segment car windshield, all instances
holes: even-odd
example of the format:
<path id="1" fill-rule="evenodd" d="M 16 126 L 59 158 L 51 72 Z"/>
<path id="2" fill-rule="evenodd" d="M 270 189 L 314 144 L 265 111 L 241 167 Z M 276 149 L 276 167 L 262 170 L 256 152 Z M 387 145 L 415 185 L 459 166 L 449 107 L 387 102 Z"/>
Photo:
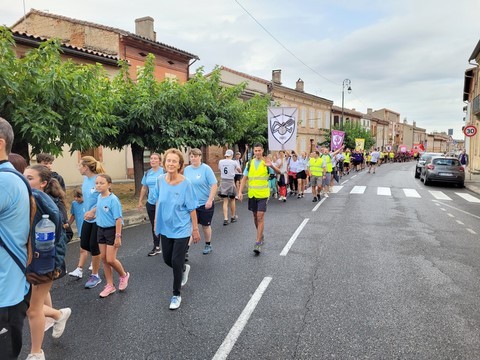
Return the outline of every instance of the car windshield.
<path id="1" fill-rule="evenodd" d="M 451 159 L 439 158 L 433 160 L 433 164 L 440 166 L 459 166 L 461 165 L 459 161 L 456 159 Z"/>

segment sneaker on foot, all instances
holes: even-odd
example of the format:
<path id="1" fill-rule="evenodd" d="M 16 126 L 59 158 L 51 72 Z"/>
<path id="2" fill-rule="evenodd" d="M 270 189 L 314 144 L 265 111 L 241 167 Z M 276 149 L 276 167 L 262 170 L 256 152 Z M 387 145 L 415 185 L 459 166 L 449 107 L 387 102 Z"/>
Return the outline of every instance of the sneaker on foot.
<path id="1" fill-rule="evenodd" d="M 26 360 L 45 360 L 45 358 L 43 350 L 42 349 L 40 353 L 31 353 L 27 356 Z"/>
<path id="2" fill-rule="evenodd" d="M 261 243 L 256 242 L 254 248 L 254 250 L 253 250 L 256 255 L 259 255 L 261 252 Z"/>
<path id="3" fill-rule="evenodd" d="M 317 197 L 314 197 L 312 200 L 312 202 L 317 202 Z"/>
<path id="4" fill-rule="evenodd" d="M 102 298 L 104 298 L 116 292 L 116 289 L 114 285 L 107 284 L 99 295 Z"/>
<path id="5" fill-rule="evenodd" d="M 60 309 L 61 314 L 62 314 L 59 320 L 55 321 L 53 328 L 52 337 L 55 338 L 60 338 L 63 333 L 65 329 L 66 323 L 69 318 L 71 314 L 71 309 L 69 308 L 62 308 L 64 309 Z"/>
<path id="6" fill-rule="evenodd" d="M 148 254 L 148 256 L 154 256 L 161 253 L 161 251 L 160 247 L 154 247 Z"/>
<path id="7" fill-rule="evenodd" d="M 71 272 L 68 273 L 69 276 L 76 277 L 79 279 L 81 279 L 83 275 L 83 271 L 82 268 L 77 267 L 76 269 Z"/>
<path id="8" fill-rule="evenodd" d="M 328 193 L 324 193 L 324 197 L 327 198 L 329 197 Z"/>
<path id="9" fill-rule="evenodd" d="M 205 245 L 205 247 L 203 251 L 203 254 L 210 254 L 212 251 L 212 246 L 210 244 L 206 244 L 208 245 Z"/>
<path id="10" fill-rule="evenodd" d="M 321 196 L 319 193 L 317 196 L 317 200 L 320 201 L 321 197 Z"/>
<path id="11" fill-rule="evenodd" d="M 238 218 L 238 215 L 235 215 L 235 216 L 231 218 L 231 223 L 237 222 Z"/>
<path id="12" fill-rule="evenodd" d="M 181 285 L 182 287 L 185 286 L 188 280 L 188 278 L 190 270 L 190 265 L 186 264 L 185 267 L 185 269 L 182 276 L 182 280 Z"/>
<path id="13" fill-rule="evenodd" d="M 52 328 L 55 322 L 55 320 L 53 318 L 49 317 L 46 316 L 45 319 L 45 325 L 44 330 L 45 332 L 49 330 L 51 328 Z"/>
<path id="14" fill-rule="evenodd" d="M 224 226 L 228 225 L 229 221 L 228 223 L 228 220 L 224 220 L 223 224 Z"/>
<path id="15" fill-rule="evenodd" d="M 102 282 L 102 280 L 97 276 L 92 274 L 89 278 L 85 285 L 85 288 L 93 288 L 97 286 L 98 284 Z"/>
<path id="16" fill-rule="evenodd" d="M 179 308 L 181 303 L 181 296 L 172 296 L 169 308 L 171 310 L 175 310 Z"/>
<path id="17" fill-rule="evenodd" d="M 119 278 L 119 290 L 122 291 L 126 289 L 127 288 L 130 275 L 130 273 L 128 272 L 126 272 L 126 275 Z"/>
<path id="18" fill-rule="evenodd" d="M 189 254 L 188 249 L 185 254 L 185 262 L 188 262 L 189 260 Z"/>

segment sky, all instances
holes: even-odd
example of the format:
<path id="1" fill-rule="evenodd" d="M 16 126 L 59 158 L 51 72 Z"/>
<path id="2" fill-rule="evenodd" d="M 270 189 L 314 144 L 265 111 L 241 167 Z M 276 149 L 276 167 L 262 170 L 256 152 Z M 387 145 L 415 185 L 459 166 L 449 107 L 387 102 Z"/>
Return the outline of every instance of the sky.
<path id="1" fill-rule="evenodd" d="M 201 65 L 207 73 L 219 64 L 267 80 L 271 79 L 272 69 L 282 69 L 282 85 L 293 88 L 300 77 L 305 83 L 305 92 L 331 100 L 341 108 L 342 96 L 342 84 L 345 79 L 351 80 L 352 93 L 344 92 L 344 107 L 366 113 L 368 107 L 374 110 L 385 108 L 400 113 L 400 119 L 432 132 L 454 130 L 453 139 L 463 139 L 464 112 L 463 89 L 465 70 L 476 66 L 467 62 L 480 38 L 480 24 L 478 20 L 480 1 L 476 0 L 282 0 L 179 0 L 171 1 L 155 0 L 100 0 L 65 1 L 55 0 L 0 0 L 0 24 L 11 26 L 31 8 L 135 32 L 135 19 L 146 16 L 153 17 L 158 41 L 197 55 L 201 59 L 193 65 L 194 70 Z"/>

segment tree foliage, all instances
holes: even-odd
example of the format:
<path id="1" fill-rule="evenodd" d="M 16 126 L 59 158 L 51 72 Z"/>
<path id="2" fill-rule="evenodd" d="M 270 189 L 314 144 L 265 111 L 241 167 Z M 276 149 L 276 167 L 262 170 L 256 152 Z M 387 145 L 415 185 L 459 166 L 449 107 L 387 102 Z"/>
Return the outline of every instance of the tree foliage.
<path id="1" fill-rule="evenodd" d="M 60 43 L 55 39 L 44 42 L 37 49 L 33 49 L 19 59 L 14 55 L 12 34 L 8 28 L 2 27 L 0 31 L 0 51 L 2 58 L 0 65 L 0 115 L 11 123 L 15 133 L 14 151 L 20 153 L 28 159 L 28 144 L 32 149 L 32 153 L 47 152 L 58 155 L 65 144 L 70 145 L 71 151 L 84 150 L 99 145 L 105 134 L 114 134 L 116 131 L 113 125 L 114 118 L 111 114 L 112 104 L 110 93 L 110 83 L 101 65 L 81 65 L 61 60 Z"/>
<path id="2" fill-rule="evenodd" d="M 375 140 L 369 131 L 365 129 L 358 124 L 350 122 L 346 122 L 342 127 L 338 126 L 334 126 L 333 129 L 338 130 L 344 131 L 345 133 L 344 143 L 346 147 L 351 149 L 355 149 L 355 139 L 360 138 L 365 139 L 365 143 L 364 148 L 367 150 L 375 145 Z M 331 138 L 331 131 L 326 131 L 325 138 L 325 144 L 329 145 Z"/>

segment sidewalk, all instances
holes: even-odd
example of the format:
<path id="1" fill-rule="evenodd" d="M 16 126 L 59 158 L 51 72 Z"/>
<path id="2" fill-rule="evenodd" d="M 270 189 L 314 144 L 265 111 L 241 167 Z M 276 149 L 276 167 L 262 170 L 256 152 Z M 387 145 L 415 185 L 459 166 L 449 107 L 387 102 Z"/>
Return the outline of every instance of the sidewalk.
<path id="1" fill-rule="evenodd" d="M 468 171 L 468 168 L 465 174 L 465 188 L 477 194 L 480 194 L 480 174 L 474 174 Z"/>

